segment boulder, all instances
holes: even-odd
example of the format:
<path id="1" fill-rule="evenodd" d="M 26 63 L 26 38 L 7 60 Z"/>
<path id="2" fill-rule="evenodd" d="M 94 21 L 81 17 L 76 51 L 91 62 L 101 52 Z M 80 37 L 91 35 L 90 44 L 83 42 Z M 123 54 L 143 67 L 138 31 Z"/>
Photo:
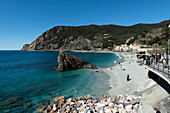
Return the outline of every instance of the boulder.
<path id="1" fill-rule="evenodd" d="M 64 104 L 65 101 L 66 100 L 62 99 L 58 101 L 59 106 L 60 105 Z"/>
<path id="2" fill-rule="evenodd" d="M 67 113 L 71 112 L 70 111 L 70 107 L 67 107 L 66 112 Z"/>
<path id="3" fill-rule="evenodd" d="M 55 112 L 57 110 L 56 105 L 57 104 L 54 104 L 52 110 L 49 112 L 51 113 Z"/>
<path id="4" fill-rule="evenodd" d="M 49 104 L 46 109 L 49 111 L 51 111 L 52 108 Z"/>
<path id="5" fill-rule="evenodd" d="M 74 109 L 73 113 L 77 113 L 76 109 L 75 111 Z"/>
<path id="6" fill-rule="evenodd" d="M 76 57 L 68 53 L 65 53 L 62 51 L 59 52 L 58 61 L 58 66 L 56 70 L 59 71 L 65 71 L 77 69 L 86 68 L 93 69 L 97 69 L 97 67 L 82 59 Z"/>
<path id="7" fill-rule="evenodd" d="M 44 109 L 42 108 L 38 110 L 38 113 L 43 113 Z"/>
<path id="8" fill-rule="evenodd" d="M 57 102 L 65 98 L 64 96 L 62 96 L 54 98 L 54 102 Z"/>
<path id="9" fill-rule="evenodd" d="M 67 101 L 68 106 L 72 101 L 72 98 L 69 98 Z"/>

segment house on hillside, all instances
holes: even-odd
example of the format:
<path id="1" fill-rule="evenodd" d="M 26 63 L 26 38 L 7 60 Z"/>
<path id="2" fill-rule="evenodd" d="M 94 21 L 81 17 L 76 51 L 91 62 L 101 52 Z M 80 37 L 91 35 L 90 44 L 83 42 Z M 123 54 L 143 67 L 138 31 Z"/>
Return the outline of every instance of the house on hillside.
<path id="1" fill-rule="evenodd" d="M 131 50 L 129 46 L 127 46 L 123 48 L 123 51 L 130 51 Z"/>
<path id="2" fill-rule="evenodd" d="M 131 43 L 130 48 L 132 51 L 138 51 L 138 49 L 140 49 L 142 45 L 132 44 Z"/>
<path id="3" fill-rule="evenodd" d="M 116 46 L 114 49 L 114 51 L 120 51 L 120 46 Z"/>
<path id="4" fill-rule="evenodd" d="M 117 46 L 113 49 L 115 50 L 113 51 L 130 51 L 131 50 L 129 46 L 125 44 L 121 44 L 123 45 Z"/>
<path id="5" fill-rule="evenodd" d="M 122 52 L 126 46 L 127 48 L 127 45 L 125 44 L 121 44 L 120 49 Z"/>

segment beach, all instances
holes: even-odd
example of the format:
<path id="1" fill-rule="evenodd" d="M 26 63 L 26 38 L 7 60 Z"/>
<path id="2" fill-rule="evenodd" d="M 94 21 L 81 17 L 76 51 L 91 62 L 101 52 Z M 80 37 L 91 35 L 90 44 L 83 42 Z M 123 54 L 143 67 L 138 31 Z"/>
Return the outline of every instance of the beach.
<path id="1" fill-rule="evenodd" d="M 138 91 L 140 91 L 142 90 L 144 85 L 147 78 L 147 75 L 148 71 L 145 67 L 145 65 L 140 65 L 136 63 L 137 59 L 135 55 L 127 53 L 127 54 L 121 52 L 117 52 L 115 53 L 121 57 L 121 58 L 117 63 L 116 65 L 110 68 L 106 68 L 102 70 L 107 73 L 111 78 L 110 82 L 113 87 L 107 92 L 112 96 L 121 94 L 123 95 L 128 94 L 132 94 Z M 128 82 L 126 78 L 129 73 L 130 79 Z M 120 65 L 119 63 L 120 61 Z"/>

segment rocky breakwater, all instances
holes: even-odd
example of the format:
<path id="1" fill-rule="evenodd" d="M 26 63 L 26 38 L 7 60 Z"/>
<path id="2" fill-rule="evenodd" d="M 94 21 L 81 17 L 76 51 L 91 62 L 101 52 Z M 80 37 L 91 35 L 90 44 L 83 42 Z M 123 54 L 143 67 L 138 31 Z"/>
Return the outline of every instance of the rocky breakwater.
<path id="1" fill-rule="evenodd" d="M 141 96 L 129 95 L 124 95 L 126 96 L 120 95 L 111 97 L 110 95 L 107 95 L 94 99 L 92 97 L 80 98 L 76 98 L 72 99 L 72 98 L 67 99 L 63 96 L 55 98 L 53 102 L 49 105 L 43 107 L 38 110 L 39 113 L 76 113 L 137 113 L 140 101 Z"/>
<path id="2" fill-rule="evenodd" d="M 93 69 L 97 69 L 97 67 L 82 59 L 76 57 L 68 53 L 65 53 L 62 51 L 59 52 L 58 61 L 58 66 L 56 70 L 59 71 L 65 71 L 77 69 L 86 68 Z"/>

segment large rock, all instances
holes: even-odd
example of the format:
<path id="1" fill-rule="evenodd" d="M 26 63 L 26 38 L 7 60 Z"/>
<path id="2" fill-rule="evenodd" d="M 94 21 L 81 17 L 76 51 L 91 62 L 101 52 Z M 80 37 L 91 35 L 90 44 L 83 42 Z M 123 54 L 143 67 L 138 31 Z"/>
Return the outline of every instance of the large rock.
<path id="1" fill-rule="evenodd" d="M 88 62 L 83 60 L 83 59 L 78 58 L 68 53 L 64 53 L 63 51 L 60 51 L 58 58 L 58 66 L 57 71 L 66 71 L 71 70 L 84 68 L 97 69 L 97 67 L 93 65 Z"/>

